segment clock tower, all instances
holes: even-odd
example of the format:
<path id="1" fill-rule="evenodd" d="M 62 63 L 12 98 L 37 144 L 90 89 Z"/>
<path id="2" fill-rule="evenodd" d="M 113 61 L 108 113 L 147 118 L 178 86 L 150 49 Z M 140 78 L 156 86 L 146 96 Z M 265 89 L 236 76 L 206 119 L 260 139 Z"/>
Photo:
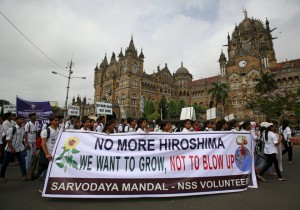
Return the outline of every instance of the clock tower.
<path id="1" fill-rule="evenodd" d="M 222 67 L 220 60 L 224 61 L 227 58 L 220 59 L 225 56 L 221 54 L 219 58 L 222 81 L 226 81 L 229 87 L 229 96 L 226 109 L 227 109 L 228 113 L 232 113 L 240 119 L 246 118 L 249 116 L 253 116 L 253 111 L 246 109 L 248 95 L 255 93 L 256 79 L 261 77 L 262 73 L 270 72 L 270 69 L 276 67 L 277 63 L 273 46 L 273 38 L 271 32 L 276 29 L 270 29 L 267 18 L 264 24 L 261 20 L 247 17 L 247 10 L 244 10 L 244 20 L 237 25 L 236 24 L 231 36 L 228 33 L 227 40 L 227 45 L 228 59 L 225 70 Z"/>

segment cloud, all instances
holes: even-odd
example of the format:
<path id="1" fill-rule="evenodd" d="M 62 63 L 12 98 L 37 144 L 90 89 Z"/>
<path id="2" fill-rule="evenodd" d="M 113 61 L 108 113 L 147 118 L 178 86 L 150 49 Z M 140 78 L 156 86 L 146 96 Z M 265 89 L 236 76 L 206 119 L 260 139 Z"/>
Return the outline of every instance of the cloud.
<path id="1" fill-rule="evenodd" d="M 25 39 L 4 17 L 0 15 L 1 34 L 0 45 L 1 97 L 14 103 L 16 94 L 27 100 L 48 100 L 59 101 L 59 106 L 64 106 L 66 95 L 67 78 L 57 75 L 52 75 L 52 70 L 68 75 L 67 63 L 72 59 L 75 64 L 73 68 L 74 76 L 87 76 L 87 80 L 71 79 L 69 101 L 78 95 L 93 99 L 94 94 L 93 81 L 94 69 L 97 63 L 99 64 L 106 54 L 109 60 L 112 52 L 119 53 L 121 48 L 125 49 L 128 45 L 133 34 L 135 46 L 140 53 L 141 47 L 145 56 L 144 68 L 147 73 L 152 73 L 159 65 L 163 68 L 166 62 L 172 74 L 178 69 L 182 62 L 195 79 L 213 76 L 219 74 L 219 65 L 217 61 L 222 48 L 226 54 L 227 50 L 223 45 L 227 43 L 227 33 L 231 34 L 235 25 L 240 23 L 244 17 L 242 7 L 247 8 L 248 16 L 260 19 L 264 22 L 267 16 L 272 28 L 279 28 L 273 32 L 273 36 L 279 38 L 274 40 L 274 47 L 276 51 L 277 61 L 283 61 L 287 59 L 297 59 L 299 54 L 299 42 L 298 35 L 300 31 L 298 24 L 300 3 L 296 0 L 285 1 L 281 0 L 272 2 L 257 0 L 244 1 L 234 0 L 229 1 L 221 0 L 208 1 L 190 0 L 142 1 L 138 0 L 84 1 L 77 0 L 73 1 L 62 0 L 46 1 L 41 0 L 9 1 L 0 1 L 0 10 L 29 38 L 46 54 L 57 63 L 60 67 L 50 61 Z"/>

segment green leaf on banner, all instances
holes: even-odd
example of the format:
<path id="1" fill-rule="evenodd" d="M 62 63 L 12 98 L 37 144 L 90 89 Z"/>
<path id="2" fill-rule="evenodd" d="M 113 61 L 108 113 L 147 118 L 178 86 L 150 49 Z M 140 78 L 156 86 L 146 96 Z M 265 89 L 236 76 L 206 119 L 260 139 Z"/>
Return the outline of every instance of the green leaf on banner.
<path id="1" fill-rule="evenodd" d="M 73 153 L 71 154 L 75 154 L 81 152 L 75 148 L 73 148 L 71 152 Z"/>
<path id="2" fill-rule="evenodd" d="M 72 167 L 76 169 L 78 169 L 78 164 L 74 159 L 72 162 Z"/>
<path id="3" fill-rule="evenodd" d="M 55 163 L 59 166 L 57 167 L 63 168 L 64 167 L 64 163 L 62 162 L 57 162 Z"/>

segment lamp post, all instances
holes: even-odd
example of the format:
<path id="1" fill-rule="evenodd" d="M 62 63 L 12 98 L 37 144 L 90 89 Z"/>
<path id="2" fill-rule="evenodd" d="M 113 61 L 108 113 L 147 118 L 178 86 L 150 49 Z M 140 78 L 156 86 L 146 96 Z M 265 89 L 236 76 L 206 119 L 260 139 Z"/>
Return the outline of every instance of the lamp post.
<path id="1" fill-rule="evenodd" d="M 65 105 L 64 119 L 64 123 L 65 122 L 67 114 L 67 109 L 68 99 L 70 84 L 70 80 L 74 78 L 86 79 L 86 77 L 71 77 L 72 73 L 73 73 L 72 68 L 73 64 L 72 59 L 71 61 L 68 67 L 69 67 L 69 72 L 68 76 L 65 75 L 58 72 L 52 71 L 53 74 L 57 74 L 67 78 L 68 80 L 67 91 Z"/>

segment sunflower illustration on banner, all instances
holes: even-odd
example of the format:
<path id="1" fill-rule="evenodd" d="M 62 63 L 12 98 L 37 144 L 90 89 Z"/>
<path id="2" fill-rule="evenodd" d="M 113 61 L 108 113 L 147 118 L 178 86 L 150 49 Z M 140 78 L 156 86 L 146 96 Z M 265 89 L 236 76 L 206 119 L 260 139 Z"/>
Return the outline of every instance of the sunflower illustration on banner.
<path id="1" fill-rule="evenodd" d="M 79 153 L 80 151 L 76 149 L 76 147 L 79 143 L 79 139 L 76 137 L 71 137 L 67 139 L 64 145 L 64 147 L 62 147 L 63 151 L 57 159 L 56 157 L 56 162 L 57 166 L 64 169 L 64 172 L 66 172 L 68 166 L 72 167 L 73 168 L 78 169 L 78 163 L 73 159 L 73 155 Z"/>

